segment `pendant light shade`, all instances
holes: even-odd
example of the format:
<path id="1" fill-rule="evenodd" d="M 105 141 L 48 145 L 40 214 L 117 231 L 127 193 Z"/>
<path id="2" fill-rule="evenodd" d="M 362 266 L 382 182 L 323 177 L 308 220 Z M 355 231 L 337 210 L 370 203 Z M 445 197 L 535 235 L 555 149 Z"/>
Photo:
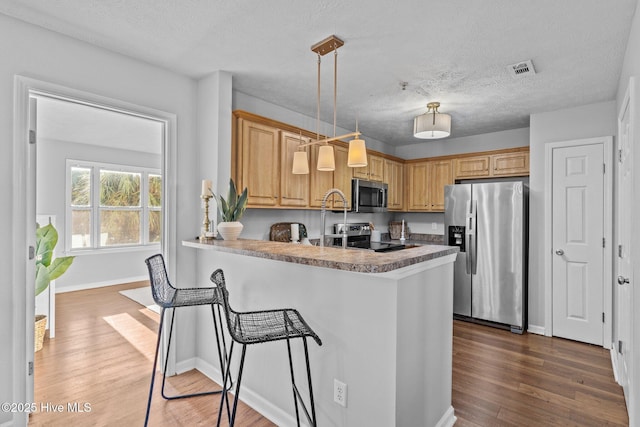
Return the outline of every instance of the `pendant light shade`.
<path id="1" fill-rule="evenodd" d="M 365 167 L 368 165 L 366 148 L 365 141 L 359 138 L 355 138 L 349 142 L 348 157 L 348 167 Z"/>
<path id="2" fill-rule="evenodd" d="M 333 146 L 329 145 L 322 145 L 319 149 L 317 168 L 318 171 L 335 171 L 335 160 Z"/>
<path id="3" fill-rule="evenodd" d="M 428 110 L 425 114 L 415 117 L 414 122 L 414 137 L 424 139 L 435 139 L 447 137 L 450 135 L 451 127 L 451 115 L 441 113 L 437 110 L 441 103 L 437 102 L 427 104 Z"/>
<path id="4" fill-rule="evenodd" d="M 292 174 L 309 174 L 308 156 L 306 151 L 294 151 L 293 163 Z"/>

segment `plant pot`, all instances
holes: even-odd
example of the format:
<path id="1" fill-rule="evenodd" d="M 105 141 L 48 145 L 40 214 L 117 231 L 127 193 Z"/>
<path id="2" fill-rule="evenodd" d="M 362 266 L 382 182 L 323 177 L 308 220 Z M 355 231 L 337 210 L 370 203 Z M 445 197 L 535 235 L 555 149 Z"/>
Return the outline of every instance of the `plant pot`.
<path id="1" fill-rule="evenodd" d="M 35 352 L 40 351 L 42 348 L 46 330 L 47 316 L 43 315 L 35 315 L 35 327 L 34 344 L 34 348 Z"/>
<path id="2" fill-rule="evenodd" d="M 240 234 L 243 228 L 243 224 L 238 221 L 232 222 L 220 222 L 217 226 L 218 231 L 224 240 L 236 240 Z"/>

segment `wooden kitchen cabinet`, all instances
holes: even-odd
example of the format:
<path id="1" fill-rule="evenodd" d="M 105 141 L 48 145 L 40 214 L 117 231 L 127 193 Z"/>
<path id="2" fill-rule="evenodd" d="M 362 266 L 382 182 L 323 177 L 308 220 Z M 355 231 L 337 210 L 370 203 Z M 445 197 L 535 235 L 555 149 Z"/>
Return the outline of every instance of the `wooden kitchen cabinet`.
<path id="1" fill-rule="evenodd" d="M 279 133 L 277 128 L 251 122 L 243 119 L 239 119 L 237 128 L 239 143 L 238 149 L 240 158 L 238 176 L 236 180 L 237 188 L 242 189 L 246 187 L 248 191 L 248 207 L 264 207 L 277 206 L 279 199 L 280 177 L 280 167 L 279 148 L 280 144 Z"/>
<path id="2" fill-rule="evenodd" d="M 352 172 L 355 168 L 350 168 L 347 163 L 348 161 L 348 148 L 336 145 L 334 148 L 336 168 L 333 174 L 333 188 L 339 189 L 344 193 L 347 200 L 347 210 L 351 209 L 351 190 Z M 343 203 L 341 198 L 334 196 L 333 199 L 333 209 L 343 209 Z"/>
<path id="3" fill-rule="evenodd" d="M 433 212 L 439 212 L 444 211 L 444 187 L 454 183 L 453 177 L 452 164 L 451 160 L 435 160 L 406 164 L 407 171 L 406 175 L 407 179 L 407 211 Z"/>
<path id="4" fill-rule="evenodd" d="M 309 175 L 293 174 L 292 169 L 294 153 L 299 150 L 299 144 L 308 143 L 311 139 L 293 133 L 282 131 L 280 135 L 280 197 L 279 202 L 280 206 L 295 207 L 307 207 L 309 203 Z M 308 146 L 304 150 L 308 152 Z"/>
<path id="5" fill-rule="evenodd" d="M 330 171 L 317 171 L 317 164 L 318 156 L 320 145 L 314 145 L 310 147 L 311 159 L 309 168 L 310 172 L 309 176 L 310 182 L 310 195 L 309 206 L 319 208 L 321 205 L 322 199 L 327 191 L 333 187 L 333 182 L 334 172 Z M 327 206 L 331 207 L 331 200 L 327 200 Z"/>
<path id="6" fill-rule="evenodd" d="M 404 167 L 402 163 L 393 160 L 385 159 L 384 162 L 384 175 L 383 182 L 388 183 L 388 209 L 391 211 L 401 211 L 404 206 L 403 202 L 404 198 L 403 196 L 404 188 Z"/>
<path id="7" fill-rule="evenodd" d="M 492 176 L 525 176 L 529 175 L 529 152 L 515 152 L 511 153 L 496 154 L 491 156 L 492 172 Z"/>
<path id="8" fill-rule="evenodd" d="M 490 167 L 491 158 L 488 154 L 484 156 L 468 157 L 454 159 L 455 178 L 480 178 L 489 177 L 491 172 Z"/>
<path id="9" fill-rule="evenodd" d="M 368 180 L 372 181 L 383 182 L 384 178 L 384 158 L 376 155 L 369 154 L 367 157 L 368 165 L 365 167 L 353 168 L 353 178 Z"/>
<path id="10" fill-rule="evenodd" d="M 430 211 L 444 212 L 444 186 L 454 184 L 451 160 L 444 160 L 442 161 L 430 161 L 429 180 L 428 184 L 429 188 L 429 197 Z"/>
<path id="11" fill-rule="evenodd" d="M 486 178 L 493 177 L 518 176 L 529 176 L 529 151 L 523 151 L 519 149 L 518 151 L 506 152 L 477 156 L 463 157 L 454 159 L 454 179 L 460 179 Z"/>
<path id="12" fill-rule="evenodd" d="M 428 194 L 428 186 L 427 182 L 429 174 L 429 163 L 425 160 L 424 162 L 405 164 L 407 183 L 407 211 L 427 211 L 429 207 Z"/>

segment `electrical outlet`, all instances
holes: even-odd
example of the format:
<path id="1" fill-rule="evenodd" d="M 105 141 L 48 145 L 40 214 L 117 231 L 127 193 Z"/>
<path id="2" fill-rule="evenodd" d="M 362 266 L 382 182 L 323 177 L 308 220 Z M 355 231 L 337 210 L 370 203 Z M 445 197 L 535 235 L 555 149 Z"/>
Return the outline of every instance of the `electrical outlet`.
<path id="1" fill-rule="evenodd" d="M 348 406 L 347 405 L 347 384 L 344 383 L 334 378 L 334 402 L 344 407 Z"/>
<path id="2" fill-rule="evenodd" d="M 432 230 L 437 230 L 437 224 L 436 222 L 432 222 Z"/>

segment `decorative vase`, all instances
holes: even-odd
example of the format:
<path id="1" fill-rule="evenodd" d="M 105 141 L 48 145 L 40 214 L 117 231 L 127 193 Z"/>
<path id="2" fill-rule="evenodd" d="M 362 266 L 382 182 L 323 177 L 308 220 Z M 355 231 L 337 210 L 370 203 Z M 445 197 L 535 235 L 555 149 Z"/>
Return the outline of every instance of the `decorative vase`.
<path id="1" fill-rule="evenodd" d="M 217 226 L 218 231 L 224 240 L 237 240 L 237 239 L 243 228 L 243 224 L 238 221 L 231 222 L 220 222 Z"/>
<path id="2" fill-rule="evenodd" d="M 35 320 L 34 351 L 36 352 L 42 349 L 46 330 L 47 316 L 43 315 L 36 315 Z"/>

